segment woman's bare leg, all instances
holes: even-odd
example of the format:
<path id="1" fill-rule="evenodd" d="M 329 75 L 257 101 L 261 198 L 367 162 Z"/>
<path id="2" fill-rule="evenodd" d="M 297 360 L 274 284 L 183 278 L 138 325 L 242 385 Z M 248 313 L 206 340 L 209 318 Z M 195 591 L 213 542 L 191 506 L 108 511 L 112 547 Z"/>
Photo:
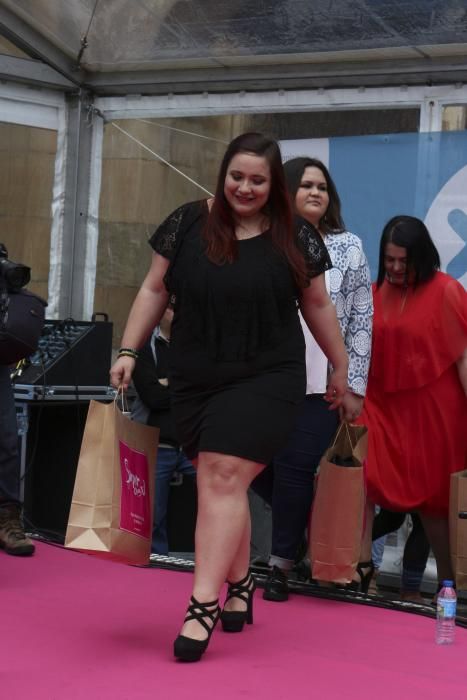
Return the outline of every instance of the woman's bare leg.
<path id="1" fill-rule="evenodd" d="M 245 577 L 249 569 L 251 546 L 251 519 L 249 510 L 248 510 L 244 529 L 240 544 L 231 566 L 227 575 L 227 581 L 234 583 L 239 581 Z M 241 599 L 237 597 L 233 597 L 224 604 L 224 609 L 230 611 L 242 611 L 246 610 L 247 604 Z"/>
<path id="2" fill-rule="evenodd" d="M 246 515 L 242 536 L 238 548 L 228 572 L 226 579 L 231 582 L 236 582 L 243 578 L 246 574 L 249 568 L 251 541 L 251 521 L 250 512 L 248 508 Z"/>
<path id="3" fill-rule="evenodd" d="M 198 511 L 195 538 L 195 569 L 193 595 L 199 602 L 209 602 L 218 599 L 222 585 L 228 576 L 238 574 L 240 579 L 246 575 L 249 562 L 249 507 L 247 491 L 252 480 L 264 466 L 255 462 L 214 452 L 204 452 L 199 454 L 197 467 Z M 184 624 L 180 634 L 196 639 L 205 639 L 207 635 L 206 631 L 196 620 Z M 248 553 L 245 557 L 247 536 L 248 538 Z M 238 563 L 233 563 L 238 557 Z"/>

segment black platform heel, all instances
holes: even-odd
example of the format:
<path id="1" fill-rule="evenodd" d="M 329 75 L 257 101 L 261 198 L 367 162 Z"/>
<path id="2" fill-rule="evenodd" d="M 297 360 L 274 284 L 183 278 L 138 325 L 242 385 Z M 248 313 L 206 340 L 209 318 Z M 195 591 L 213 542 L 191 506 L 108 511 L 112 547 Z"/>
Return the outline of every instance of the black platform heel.
<path id="1" fill-rule="evenodd" d="M 249 571 L 246 576 L 236 583 L 228 582 L 228 590 L 225 602 L 235 597 L 240 599 L 246 603 L 247 607 L 245 611 L 229 611 L 224 609 L 221 613 L 221 621 L 222 627 L 225 632 L 241 632 L 245 623 L 249 624 L 253 624 L 253 595 L 256 588 L 256 581 Z"/>
<path id="2" fill-rule="evenodd" d="M 184 622 L 195 620 L 204 627 L 208 634 L 206 640 L 197 640 L 183 635 L 179 635 L 174 642 L 174 656 L 180 660 L 191 662 L 199 661 L 201 657 L 207 648 L 213 631 L 220 616 L 220 608 L 217 600 L 211 602 L 201 603 L 192 595 Z M 211 625 L 204 619 L 206 618 L 212 623 Z"/>
<path id="3" fill-rule="evenodd" d="M 356 571 L 360 577 L 360 581 L 352 581 L 345 587 L 349 590 L 360 591 L 366 594 L 368 591 L 370 584 L 375 568 L 373 561 L 368 561 L 364 562 L 360 562 L 357 564 Z M 364 573 L 363 569 L 369 569 L 367 573 Z"/>

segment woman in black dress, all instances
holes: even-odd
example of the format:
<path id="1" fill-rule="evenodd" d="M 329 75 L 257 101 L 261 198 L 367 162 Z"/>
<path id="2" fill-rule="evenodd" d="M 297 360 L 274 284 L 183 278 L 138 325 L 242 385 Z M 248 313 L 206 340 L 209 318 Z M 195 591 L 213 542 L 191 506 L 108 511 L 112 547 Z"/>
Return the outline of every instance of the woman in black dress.
<path id="1" fill-rule="evenodd" d="M 347 358 L 335 311 L 325 288 L 324 273 L 331 265 L 325 246 L 313 227 L 300 219 L 293 219 L 285 185 L 279 148 L 276 142 L 259 134 L 245 134 L 234 139 L 228 147 L 221 166 L 214 199 L 181 206 L 161 224 L 149 242 L 155 251 L 150 269 L 132 306 L 117 360 L 110 373 L 113 385 L 127 387 L 134 367 L 134 355 L 163 314 L 171 294 L 176 296 L 172 330 L 170 368 L 173 408 L 180 443 L 197 468 L 198 512 L 195 540 L 195 569 L 193 593 L 181 633 L 174 642 L 175 657 L 192 662 L 201 659 L 218 618 L 225 631 L 239 631 L 252 620 L 252 605 L 255 582 L 249 573 L 250 525 L 247 491 L 249 484 L 285 443 L 306 390 L 304 343 L 297 307 L 334 368 L 326 393 L 332 409 L 340 404 L 347 387 Z M 219 592 L 226 579 L 229 587 L 223 611 L 218 606 Z"/>

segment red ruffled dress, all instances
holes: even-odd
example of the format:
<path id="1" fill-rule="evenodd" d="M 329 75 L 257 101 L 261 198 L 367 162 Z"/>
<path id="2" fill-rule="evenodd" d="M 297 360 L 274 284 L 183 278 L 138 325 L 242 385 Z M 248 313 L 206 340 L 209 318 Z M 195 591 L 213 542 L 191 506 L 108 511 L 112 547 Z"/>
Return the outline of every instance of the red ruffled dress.
<path id="1" fill-rule="evenodd" d="M 359 422 L 369 426 L 369 441 L 367 465 L 367 492 L 373 502 L 388 509 L 407 512 L 416 510 L 433 515 L 448 515 L 450 474 L 465 468 L 467 451 L 467 400 L 455 365 L 467 345 L 467 293 L 458 281 L 439 271 L 430 282 L 406 290 L 385 281 L 379 289 L 374 286 L 374 318 L 372 360 L 364 409 Z"/>

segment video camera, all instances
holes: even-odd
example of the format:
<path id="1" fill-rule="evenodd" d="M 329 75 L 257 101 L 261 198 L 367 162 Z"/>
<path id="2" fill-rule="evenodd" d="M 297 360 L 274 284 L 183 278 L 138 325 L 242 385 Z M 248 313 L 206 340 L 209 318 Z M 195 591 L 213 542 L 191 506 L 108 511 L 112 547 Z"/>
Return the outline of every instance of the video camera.
<path id="1" fill-rule="evenodd" d="M 31 274 L 31 270 L 28 266 L 18 263 L 9 260 L 7 250 L 4 245 L 0 242 L 0 286 L 4 286 L 10 291 L 18 291 L 29 283 Z"/>
<path id="2" fill-rule="evenodd" d="M 4 245 L 0 243 L 0 365 L 11 365 L 28 356 L 36 351 L 44 324 L 46 301 L 34 294 L 22 288 L 30 281 L 30 268 L 24 265 L 9 260 L 7 250 Z"/>

